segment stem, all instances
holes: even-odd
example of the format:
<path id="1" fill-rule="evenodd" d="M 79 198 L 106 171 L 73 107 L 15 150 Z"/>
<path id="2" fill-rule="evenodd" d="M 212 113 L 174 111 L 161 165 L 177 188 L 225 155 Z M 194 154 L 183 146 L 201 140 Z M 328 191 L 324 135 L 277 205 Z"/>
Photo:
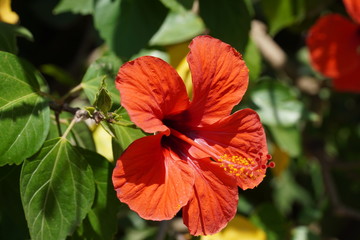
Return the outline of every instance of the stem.
<path id="1" fill-rule="evenodd" d="M 66 138 L 68 134 L 71 130 L 77 121 L 77 119 L 75 116 L 64 133 L 61 138 L 67 139 Z"/>
<path id="2" fill-rule="evenodd" d="M 164 240 L 166 236 L 166 233 L 168 229 L 170 221 L 169 220 L 165 220 L 160 223 L 160 225 L 159 230 L 155 239 L 158 240 Z"/>
<path id="3" fill-rule="evenodd" d="M 55 119 L 58 131 L 59 136 L 61 136 L 62 135 L 61 126 L 59 115 L 59 112 L 55 112 Z"/>
<path id="4" fill-rule="evenodd" d="M 81 84 L 78 84 L 78 85 L 71 89 L 69 92 L 59 99 L 60 104 L 61 103 L 65 102 L 66 99 L 73 94 L 82 90 L 82 88 L 83 88 Z"/>
<path id="5" fill-rule="evenodd" d="M 46 97 L 53 101 L 57 101 L 57 99 L 51 95 L 45 92 L 39 91 L 37 93 L 42 96 L 45 97 Z"/>

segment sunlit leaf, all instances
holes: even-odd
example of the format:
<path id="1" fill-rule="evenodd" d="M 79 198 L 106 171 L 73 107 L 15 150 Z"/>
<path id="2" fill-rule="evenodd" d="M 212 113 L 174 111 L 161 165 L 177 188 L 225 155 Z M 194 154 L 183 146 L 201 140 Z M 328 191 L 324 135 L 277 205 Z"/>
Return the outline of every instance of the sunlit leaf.
<path id="1" fill-rule="evenodd" d="M 238 51 L 243 52 L 247 43 L 249 34 L 251 19 L 250 12 L 247 5 L 244 0 L 225 0 L 221 1 L 213 0 L 200 0 L 200 5 L 199 7 L 200 11 L 200 15 L 204 21 L 206 26 L 209 30 L 209 34 L 235 47 Z"/>
<path id="2" fill-rule="evenodd" d="M 33 38 L 32 34 L 25 28 L 21 26 L 5 23 L 0 21 L 0 51 L 4 51 L 9 52 L 15 54 L 18 52 L 16 37 L 23 37 L 29 40 L 32 40 Z"/>
<path id="3" fill-rule="evenodd" d="M 281 29 L 297 22 L 302 19 L 305 15 L 305 1 L 291 0 L 263 0 L 261 2 L 263 11 L 269 23 L 269 30 L 270 34 L 274 35 Z"/>
<path id="4" fill-rule="evenodd" d="M 167 45 L 174 44 L 189 40 L 198 35 L 204 32 L 205 27 L 200 17 L 199 17 L 191 11 L 187 11 L 183 10 L 178 12 L 170 11 L 165 20 L 163 24 L 157 33 L 151 38 L 150 43 L 152 45 Z"/>
<path id="5" fill-rule="evenodd" d="M 61 0 L 56 6 L 54 10 L 53 9 L 54 14 L 58 14 L 66 12 L 71 12 L 77 14 L 77 13 L 85 15 L 87 14 L 91 14 L 93 12 L 94 4 L 94 0 L 75 0 L 77 1 L 71 0 Z"/>
<path id="6" fill-rule="evenodd" d="M 132 56 L 131 56 L 130 60 L 133 60 L 139 57 L 144 56 L 151 56 L 155 57 L 160 58 L 165 61 L 168 62 L 169 58 L 168 54 L 165 52 L 161 50 L 152 48 L 144 48 L 146 49 L 141 49 L 138 53 Z"/>
<path id="7" fill-rule="evenodd" d="M 259 108 L 257 111 L 259 114 L 263 123 L 268 125 L 289 126 L 293 126 L 298 123 L 302 113 L 303 108 L 303 104 L 297 99 L 296 95 L 293 90 L 289 87 L 279 82 L 274 79 L 265 79 L 254 88 L 251 94 L 251 97 L 254 102 Z"/>
<path id="8" fill-rule="evenodd" d="M 160 0 L 166 7 L 173 11 L 180 11 L 185 10 L 183 9 L 190 10 L 192 8 L 194 0 Z"/>
<path id="9" fill-rule="evenodd" d="M 255 86 L 251 93 L 251 97 L 253 101 L 259 108 L 257 111 L 260 116 L 262 122 L 268 126 L 270 131 L 276 142 L 282 150 L 286 151 L 291 156 L 298 156 L 301 152 L 301 137 L 299 127 L 299 122 L 301 118 L 303 110 L 303 104 L 297 97 L 295 92 L 288 86 L 279 82 L 274 79 L 264 78 L 259 84 Z"/>
<path id="10" fill-rule="evenodd" d="M 312 231 L 311 231 L 309 227 L 305 226 L 298 226 L 292 230 L 291 235 L 292 235 L 291 240 L 318 240 L 322 239 L 321 237 L 317 235 Z"/>
<path id="11" fill-rule="evenodd" d="M 38 93 L 43 84 L 43 80 L 41 76 L 31 65 L 12 54 L 4 52 L 0 52 L 0 83 L 1 81 L 0 95 L 0 166 L 6 164 L 19 164 L 26 158 L 32 156 L 41 146 L 45 140 L 49 130 L 50 114 L 47 101 Z"/>
<path id="12" fill-rule="evenodd" d="M 20 179 L 20 189 L 22 201 L 30 233 L 32 239 L 64 239 L 74 231 L 76 226 L 80 224 L 89 211 L 94 200 L 94 195 L 95 189 L 93 175 L 91 168 L 83 155 L 64 138 L 58 138 L 45 142 L 41 150 L 34 156 L 24 162 Z"/>
<path id="13" fill-rule="evenodd" d="M 98 0 L 96 6 L 94 16 L 95 26 L 100 34 L 112 51 L 116 53 L 119 57 L 128 59 L 133 55 L 146 46 L 154 34 L 158 31 L 166 16 L 168 10 L 160 1 L 156 0 Z"/>
<path id="14" fill-rule="evenodd" d="M 94 103 L 96 94 L 97 94 L 101 85 L 102 79 L 105 78 L 105 82 L 111 98 L 116 107 L 120 105 L 120 96 L 118 91 L 115 86 L 115 79 L 118 71 L 122 63 L 116 56 L 112 55 L 107 55 L 100 58 L 90 65 L 82 80 L 81 84 L 85 93 L 91 104 Z"/>
<path id="15" fill-rule="evenodd" d="M 103 125 L 98 125 L 94 131 L 93 132 L 93 136 L 96 147 L 96 152 L 105 157 L 110 161 L 113 161 L 112 142 L 111 144 L 112 138 L 110 134 L 101 126 Z"/>

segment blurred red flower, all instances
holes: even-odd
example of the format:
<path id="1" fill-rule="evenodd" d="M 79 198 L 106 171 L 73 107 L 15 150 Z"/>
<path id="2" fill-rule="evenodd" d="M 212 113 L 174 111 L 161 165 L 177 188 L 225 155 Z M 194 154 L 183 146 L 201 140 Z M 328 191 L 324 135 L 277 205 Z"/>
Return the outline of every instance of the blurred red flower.
<path id="1" fill-rule="evenodd" d="M 240 102 L 247 88 L 248 82 L 248 70 L 240 54 L 229 45 L 209 36 L 200 36 L 192 40 L 187 58 L 192 75 L 194 96 L 190 102 L 183 81 L 172 67 L 161 59 L 148 56 L 138 58 L 123 65 L 120 69 L 116 79 L 116 86 L 120 92 L 122 105 L 126 108 L 133 122 L 146 132 L 155 134 L 134 141 L 119 158 L 113 173 L 113 182 L 118 198 L 145 219 L 156 220 L 172 219 L 181 208 L 183 219 L 191 234 L 196 235 L 214 234 L 222 229 L 236 215 L 238 196 L 238 186 L 244 189 L 256 187 L 264 178 L 267 167 L 274 167 L 274 162 L 268 163 L 269 158 L 264 130 L 257 114 L 251 109 L 240 110 L 231 115 L 232 108 Z"/>
<path id="2" fill-rule="evenodd" d="M 333 78 L 333 85 L 336 90 L 341 91 L 360 92 L 360 1 L 356 0 L 345 0 L 343 1 L 348 12 L 354 21 L 353 22 L 338 14 L 329 14 L 320 18 L 310 30 L 307 40 L 307 45 L 309 49 L 312 64 L 316 70 L 328 77 Z"/>

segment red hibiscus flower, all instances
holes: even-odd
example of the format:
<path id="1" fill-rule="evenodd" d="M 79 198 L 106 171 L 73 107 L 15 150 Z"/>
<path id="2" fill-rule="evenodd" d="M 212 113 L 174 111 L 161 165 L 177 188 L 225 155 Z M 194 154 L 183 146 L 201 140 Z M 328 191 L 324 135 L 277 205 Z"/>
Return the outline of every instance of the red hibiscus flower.
<path id="1" fill-rule="evenodd" d="M 316 69 L 327 77 L 333 78 L 333 85 L 336 90 L 341 91 L 360 92 L 360 0 L 343 0 L 343 1 L 348 12 L 354 21 L 353 22 L 338 14 L 329 14 L 319 19 L 310 30 L 307 40 L 307 44 L 309 48 L 311 60 L 314 67 Z"/>
<path id="2" fill-rule="evenodd" d="M 172 219 L 181 208 L 184 223 L 188 226 L 190 233 L 194 235 L 214 234 L 219 231 L 235 216 L 238 198 L 238 186 L 244 189 L 256 187 L 264 178 L 267 167 L 274 167 L 274 162 L 268 163 L 269 158 L 264 130 L 258 116 L 253 110 L 245 109 L 230 115 L 233 107 L 240 102 L 247 88 L 248 82 L 248 70 L 240 54 L 229 45 L 209 36 L 200 36 L 192 40 L 187 58 L 192 75 L 194 98 L 190 101 L 183 82 L 177 73 L 169 64 L 158 58 L 147 56 L 128 62 L 121 67 L 116 79 L 116 86 L 120 92 L 122 105 L 127 109 L 132 121 L 144 131 L 153 134 L 134 141 L 119 158 L 113 173 L 113 182 L 118 198 L 145 219 L 156 220 Z"/>

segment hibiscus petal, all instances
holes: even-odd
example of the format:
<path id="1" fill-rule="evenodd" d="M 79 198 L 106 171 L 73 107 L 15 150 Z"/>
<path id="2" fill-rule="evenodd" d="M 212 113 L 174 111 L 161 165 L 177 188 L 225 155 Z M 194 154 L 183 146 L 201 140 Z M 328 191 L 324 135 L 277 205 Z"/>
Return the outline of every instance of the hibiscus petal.
<path id="1" fill-rule="evenodd" d="M 310 30 L 307 40 L 307 44 L 309 48 L 311 60 L 314 67 L 316 69 L 325 75 L 332 78 L 337 78 L 354 70 L 358 67 L 360 60 L 360 55 L 358 51 L 360 43 L 360 36 L 358 32 L 358 26 L 345 18 L 337 14 L 329 14 L 319 19 L 316 23 Z"/>
<path id="2" fill-rule="evenodd" d="M 233 178 L 225 174 L 225 173 L 217 164 L 208 159 L 204 159 L 192 163 L 196 172 L 195 176 L 194 196 L 183 209 L 183 218 L 184 224 L 188 226 L 191 235 L 207 235 L 216 233 L 226 226 L 226 225 L 236 214 L 238 198 L 238 192 L 236 184 Z"/>
<path id="3" fill-rule="evenodd" d="M 343 0 L 345 6 L 347 11 L 354 21 L 360 24 L 360 1 L 358 0 Z"/>
<path id="4" fill-rule="evenodd" d="M 353 71 L 341 76 L 342 77 L 336 78 L 333 81 L 334 88 L 338 91 L 347 92 L 360 93 L 360 63 L 359 61 L 358 68 Z"/>
<path id="5" fill-rule="evenodd" d="M 177 155 L 170 150 L 161 146 L 161 142 L 162 134 L 157 134 L 139 139 L 132 143 L 119 159 L 113 173 L 113 183 L 119 200 L 129 205 L 129 207 L 140 215 L 143 219 L 158 220 L 172 219 L 183 206 L 187 204 L 193 193 L 194 175 L 192 168 L 188 166 L 186 162 L 179 159 Z"/>
<path id="6" fill-rule="evenodd" d="M 248 86 L 248 69 L 240 54 L 233 48 L 229 45 L 209 36 L 200 36 L 193 39 L 189 46 L 190 52 L 187 57 L 192 76 L 194 95 L 193 100 L 190 106 L 189 111 L 192 125 L 203 125 L 210 124 L 231 113 L 232 108 L 240 102 Z"/>
<path id="7" fill-rule="evenodd" d="M 245 169 L 250 168 L 254 168 L 258 165 L 267 165 L 267 160 L 266 156 L 268 152 L 267 148 L 265 131 L 256 112 L 250 109 L 243 109 L 209 126 L 199 128 L 186 134 L 196 142 L 214 152 L 220 157 L 226 155 L 229 157 L 236 156 L 243 159 L 248 159 L 252 163 L 244 167 Z M 262 181 L 265 176 L 266 169 L 261 168 L 254 171 L 248 172 L 237 177 L 238 186 L 245 190 L 246 189 L 255 187 Z M 208 157 L 208 155 L 193 146 L 188 150 L 193 157 L 200 158 Z M 255 160 L 257 158 L 261 160 L 258 164 Z M 251 177 L 248 176 L 252 173 Z M 231 173 L 236 174 L 237 172 Z"/>
<path id="8" fill-rule="evenodd" d="M 164 117 L 181 112 L 188 107 L 189 102 L 184 83 L 175 70 L 166 62 L 158 58 L 148 56 L 144 56 L 124 64 L 119 71 L 116 80 L 116 86 L 120 92 L 121 98 L 121 103 L 127 110 L 131 119 L 134 123 L 145 131 L 151 133 L 169 130 L 161 121 Z"/>

